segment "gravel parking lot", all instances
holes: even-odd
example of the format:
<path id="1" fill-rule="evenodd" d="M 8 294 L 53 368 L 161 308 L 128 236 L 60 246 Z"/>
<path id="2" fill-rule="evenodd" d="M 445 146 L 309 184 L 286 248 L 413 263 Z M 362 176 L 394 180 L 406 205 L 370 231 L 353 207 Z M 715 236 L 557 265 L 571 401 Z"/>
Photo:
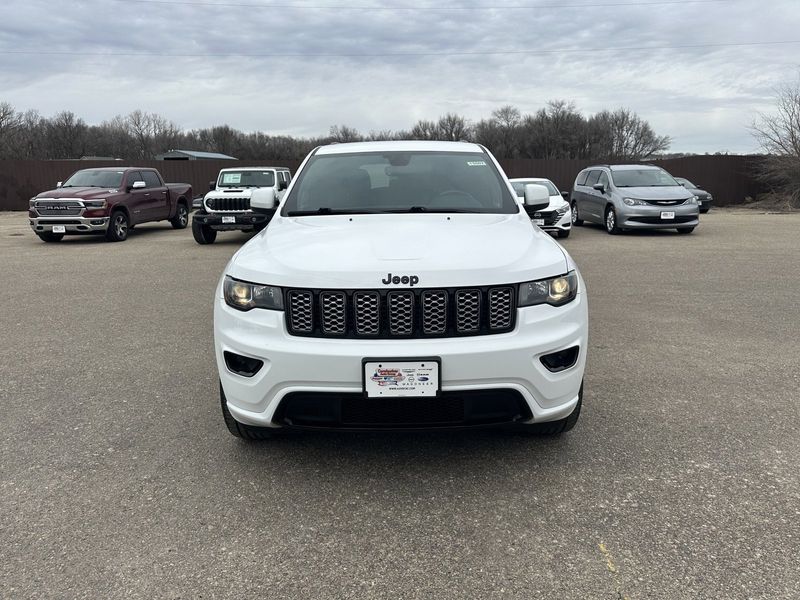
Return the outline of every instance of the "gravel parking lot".
<path id="1" fill-rule="evenodd" d="M 557 439 L 537 439 L 493 431 L 417 434 L 304 434 L 259 444 L 243 444 L 228 434 L 220 416 L 212 351 L 212 291 L 226 260 L 249 236 L 222 233 L 214 246 L 198 247 L 188 229 L 176 233 L 166 223 L 138 227 L 124 244 L 108 244 L 97 238 L 67 238 L 60 244 L 43 244 L 30 232 L 25 214 L 0 214 L 0 397 L 3 409 L 0 463 L 0 598 L 219 598 L 224 597 L 325 598 L 786 598 L 800 598 L 800 326 L 800 216 L 713 210 L 690 237 L 664 231 L 611 237 L 598 227 L 579 227 L 564 244 L 579 263 L 590 291 L 590 350 L 583 415 L 575 430 Z"/>

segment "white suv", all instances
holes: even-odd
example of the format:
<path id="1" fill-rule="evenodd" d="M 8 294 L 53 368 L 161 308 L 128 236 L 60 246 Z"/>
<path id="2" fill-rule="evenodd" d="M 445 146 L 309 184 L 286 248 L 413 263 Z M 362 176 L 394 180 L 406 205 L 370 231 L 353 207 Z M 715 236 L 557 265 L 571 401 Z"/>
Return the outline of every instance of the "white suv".
<path id="1" fill-rule="evenodd" d="M 512 425 L 551 435 L 572 429 L 580 413 L 587 346 L 587 301 L 584 283 L 573 260 L 559 244 L 532 224 L 530 215 L 549 205 L 547 188 L 529 184 L 519 200 L 494 157 L 482 146 L 466 143 L 407 141 L 339 144 L 317 148 L 305 159 L 267 228 L 237 251 L 227 266 L 215 293 L 214 332 L 222 411 L 230 433 L 246 439 L 262 439 L 278 428 L 425 428 Z M 274 190 L 255 190 L 251 202 L 254 210 L 275 210 Z"/>
<path id="2" fill-rule="evenodd" d="M 246 231 L 259 231 L 267 225 L 272 215 L 268 213 L 257 213 L 250 210 L 250 199 L 254 190 L 266 188 L 273 189 L 277 198 L 281 198 L 291 179 L 290 169 L 283 167 L 235 167 L 220 170 L 217 180 L 209 183 L 209 191 L 204 198 L 200 210 L 194 213 L 192 221 L 192 231 L 195 241 L 202 245 L 213 244 L 219 231 L 239 230 Z"/>

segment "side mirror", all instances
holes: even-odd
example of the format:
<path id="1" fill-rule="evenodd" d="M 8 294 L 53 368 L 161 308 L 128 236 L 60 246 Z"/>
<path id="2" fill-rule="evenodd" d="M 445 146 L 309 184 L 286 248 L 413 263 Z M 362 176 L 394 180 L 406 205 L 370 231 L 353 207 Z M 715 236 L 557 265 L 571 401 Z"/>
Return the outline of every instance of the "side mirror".
<path id="1" fill-rule="evenodd" d="M 145 181 L 139 180 L 132 182 L 131 186 L 131 189 L 142 189 L 146 187 L 146 185 Z"/>
<path id="2" fill-rule="evenodd" d="M 525 186 L 524 199 L 524 208 L 527 214 L 530 216 L 539 211 L 546 209 L 549 205 L 549 190 L 544 186 L 536 184 L 529 184 Z"/>
<path id="3" fill-rule="evenodd" d="M 63 181 L 62 183 L 62 181 L 58 181 L 56 185 L 56 188 L 61 188 L 62 186 Z"/>
<path id="4" fill-rule="evenodd" d="M 686 188 L 687 186 L 687 184 L 685 183 L 680 183 L 681 186 Z"/>
<path id="5" fill-rule="evenodd" d="M 216 181 L 210 181 L 209 184 L 209 191 L 214 191 L 216 188 Z"/>
<path id="6" fill-rule="evenodd" d="M 276 197 L 276 193 L 274 188 L 255 188 L 252 192 L 250 200 L 250 207 L 253 212 L 273 214 L 277 206 Z"/>
<path id="7" fill-rule="evenodd" d="M 570 192 L 566 191 L 561 191 L 560 193 L 563 198 L 567 201 L 571 200 L 570 199 Z"/>
<path id="8" fill-rule="evenodd" d="M 606 189 L 605 185 L 601 183 L 597 183 L 593 185 L 593 189 L 600 191 L 601 193 L 605 193 Z"/>
<path id="9" fill-rule="evenodd" d="M 287 182 L 284 180 L 280 180 L 278 184 L 278 190 L 281 191 L 285 190 L 288 186 L 288 182 Z"/>

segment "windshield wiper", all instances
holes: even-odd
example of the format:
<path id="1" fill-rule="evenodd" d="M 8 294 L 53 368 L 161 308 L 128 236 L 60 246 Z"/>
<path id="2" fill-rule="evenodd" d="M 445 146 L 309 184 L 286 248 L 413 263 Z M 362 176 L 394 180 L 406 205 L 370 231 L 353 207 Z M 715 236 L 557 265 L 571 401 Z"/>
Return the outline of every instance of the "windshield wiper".
<path id="1" fill-rule="evenodd" d="M 450 213 L 464 213 L 479 214 L 484 212 L 484 211 L 468 209 L 450 208 L 431 208 L 423 206 L 413 206 L 407 209 L 397 209 L 382 211 L 389 213 L 431 213 L 435 214 Z"/>
<path id="2" fill-rule="evenodd" d="M 324 215 L 338 215 L 361 214 L 378 214 L 386 211 L 379 211 L 367 209 L 333 209 L 329 207 L 322 207 L 312 210 L 294 210 L 287 213 L 288 217 L 301 216 Z"/>

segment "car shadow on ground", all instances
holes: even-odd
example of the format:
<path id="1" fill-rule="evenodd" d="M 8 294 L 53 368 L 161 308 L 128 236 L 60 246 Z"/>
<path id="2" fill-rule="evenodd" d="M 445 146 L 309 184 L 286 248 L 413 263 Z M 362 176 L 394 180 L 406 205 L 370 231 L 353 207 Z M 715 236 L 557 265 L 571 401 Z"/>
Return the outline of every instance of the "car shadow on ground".
<path id="1" fill-rule="evenodd" d="M 667 235 L 680 235 L 676 229 L 626 229 L 615 235 L 618 236 L 657 237 Z M 580 235 L 580 231 L 593 232 L 609 235 L 603 225 L 599 224 L 583 222 L 585 224 L 572 227 L 573 235 Z"/>

